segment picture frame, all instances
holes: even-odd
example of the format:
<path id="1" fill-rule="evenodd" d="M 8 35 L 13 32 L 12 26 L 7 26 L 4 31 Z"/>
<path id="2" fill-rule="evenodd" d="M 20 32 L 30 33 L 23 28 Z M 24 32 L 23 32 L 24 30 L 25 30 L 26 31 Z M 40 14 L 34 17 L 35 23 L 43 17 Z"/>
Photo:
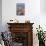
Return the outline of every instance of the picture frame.
<path id="1" fill-rule="evenodd" d="M 21 15 L 19 16 L 24 15 L 25 15 L 25 4 L 23 3 L 16 3 L 16 15 Z"/>

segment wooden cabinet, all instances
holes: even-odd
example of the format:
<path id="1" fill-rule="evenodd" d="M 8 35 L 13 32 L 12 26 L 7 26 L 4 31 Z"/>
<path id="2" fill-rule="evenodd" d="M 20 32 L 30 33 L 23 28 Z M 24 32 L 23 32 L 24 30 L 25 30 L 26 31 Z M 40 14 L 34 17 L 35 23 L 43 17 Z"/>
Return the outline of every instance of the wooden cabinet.
<path id="1" fill-rule="evenodd" d="M 9 25 L 8 29 L 9 27 L 9 31 L 11 31 L 13 39 L 15 40 L 12 40 L 19 43 L 23 43 L 23 46 L 33 46 L 33 30 L 31 29 L 33 29 L 32 25 L 34 24 L 32 23 L 6 23 Z"/>

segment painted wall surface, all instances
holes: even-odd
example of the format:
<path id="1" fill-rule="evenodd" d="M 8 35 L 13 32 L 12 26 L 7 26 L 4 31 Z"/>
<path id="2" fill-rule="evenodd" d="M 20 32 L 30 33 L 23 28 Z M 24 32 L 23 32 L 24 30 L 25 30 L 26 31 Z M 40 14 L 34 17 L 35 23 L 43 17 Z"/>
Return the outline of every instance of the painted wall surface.
<path id="1" fill-rule="evenodd" d="M 41 9 L 43 6 L 42 6 L 42 2 L 40 2 L 40 0 L 2 0 L 2 26 L 3 26 L 3 29 L 2 29 L 3 31 L 7 31 L 8 30 L 8 25 L 7 25 L 7 22 L 12 19 L 14 19 L 14 20 L 17 19 L 19 22 L 22 22 L 22 23 L 25 22 L 25 20 L 30 20 L 31 23 L 34 23 L 34 25 L 33 25 L 33 46 L 40 46 L 38 44 L 39 41 L 38 41 L 38 38 L 36 37 L 36 33 L 37 31 L 36 31 L 36 27 L 38 27 L 39 24 L 41 24 L 41 25 L 45 31 L 46 30 L 45 26 L 46 27 L 46 21 L 45 21 L 46 20 L 46 15 L 43 14 L 43 12 L 41 12 Z M 25 16 L 18 16 L 16 15 L 16 3 L 25 3 Z M 41 4 L 40 3 L 41 3 Z M 40 6 L 41 5 L 41 6 Z"/>
<path id="2" fill-rule="evenodd" d="M 40 0 L 40 8 L 41 12 L 45 14 L 46 12 L 46 0 Z"/>
<path id="3" fill-rule="evenodd" d="M 20 21 L 18 22 L 24 22 L 26 20 L 30 20 L 30 22 L 37 23 L 38 24 L 40 19 L 39 14 L 40 16 L 40 0 L 39 1 L 35 0 L 36 1 L 32 0 L 2 0 L 2 22 L 4 27 L 5 25 L 4 29 L 6 30 L 6 27 L 5 29 L 6 25 L 5 27 L 6 23 L 11 19 L 16 19 Z M 16 3 L 25 3 L 25 16 L 17 16 L 16 13 Z M 38 5 L 38 6 L 37 7 L 37 5 Z"/>
<path id="4" fill-rule="evenodd" d="M 2 31 L 2 0 L 0 0 L 0 31 Z"/>

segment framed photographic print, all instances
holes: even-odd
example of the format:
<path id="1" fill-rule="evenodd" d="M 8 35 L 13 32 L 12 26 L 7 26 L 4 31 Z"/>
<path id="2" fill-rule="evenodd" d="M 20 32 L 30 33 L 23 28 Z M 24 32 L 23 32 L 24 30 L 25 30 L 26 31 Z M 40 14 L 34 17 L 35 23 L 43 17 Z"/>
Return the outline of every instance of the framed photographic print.
<path id="1" fill-rule="evenodd" d="M 23 3 L 16 3 L 16 15 L 25 15 L 25 4 Z"/>

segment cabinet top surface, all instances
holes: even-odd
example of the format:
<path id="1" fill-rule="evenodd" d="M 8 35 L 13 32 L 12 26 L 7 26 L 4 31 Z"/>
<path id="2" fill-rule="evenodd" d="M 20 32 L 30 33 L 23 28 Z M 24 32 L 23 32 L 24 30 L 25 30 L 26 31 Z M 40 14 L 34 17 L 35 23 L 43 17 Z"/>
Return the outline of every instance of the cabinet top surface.
<path id="1" fill-rule="evenodd" d="M 35 23 L 6 23 L 9 25 L 15 25 L 16 24 L 20 25 L 23 24 L 21 25 L 25 24 L 29 24 L 33 25 Z"/>

